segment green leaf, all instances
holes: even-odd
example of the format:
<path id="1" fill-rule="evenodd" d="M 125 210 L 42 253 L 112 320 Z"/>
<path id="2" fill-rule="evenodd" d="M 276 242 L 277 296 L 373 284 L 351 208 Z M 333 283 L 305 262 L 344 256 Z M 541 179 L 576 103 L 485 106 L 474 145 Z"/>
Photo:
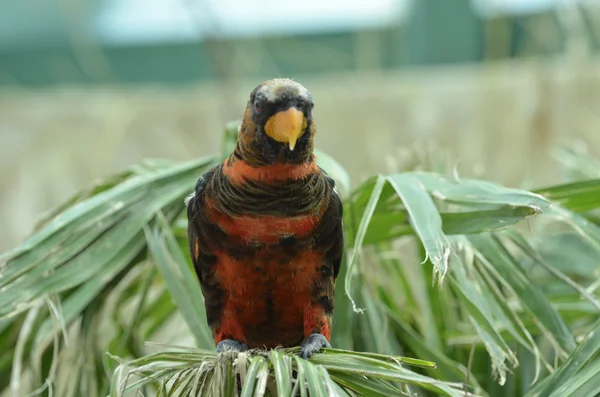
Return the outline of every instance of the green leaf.
<path id="1" fill-rule="evenodd" d="M 468 237 L 477 250 L 477 257 L 484 265 L 497 271 L 506 282 L 522 300 L 524 305 L 532 315 L 535 315 L 541 325 L 548 330 L 547 335 L 556 340 L 563 350 L 569 353 L 575 349 L 574 337 L 558 313 L 544 296 L 540 289 L 528 278 L 523 269 L 509 252 L 497 239 L 482 235 Z"/>
<path id="2" fill-rule="evenodd" d="M 443 212 L 441 214 L 444 232 L 449 235 L 460 234 L 477 234 L 486 232 L 497 231 L 504 229 L 525 219 L 540 214 L 535 208 L 527 207 L 513 207 L 509 205 L 504 205 L 489 210 L 450 212 L 451 213 Z"/>
<path id="3" fill-rule="evenodd" d="M 536 193 L 541 195 L 552 201 L 552 202 L 577 213 L 584 212 L 599 208 L 600 204 L 598 200 L 600 196 L 600 179 L 592 179 L 594 180 L 580 181 L 567 184 L 563 184 L 539 189 L 535 190 Z"/>
<path id="4" fill-rule="evenodd" d="M 241 397 L 252 397 L 254 393 L 254 389 L 259 371 L 259 369 L 265 365 L 265 358 L 258 356 L 251 358 L 251 363 L 246 374 L 241 394 Z"/>
<path id="5" fill-rule="evenodd" d="M 423 172 L 412 173 L 413 178 L 419 181 L 425 189 L 438 199 L 451 203 L 473 205 L 480 207 L 494 206 L 499 205 L 506 205 L 514 207 L 527 207 L 542 212 L 550 207 L 550 202 L 540 194 L 517 189 L 507 188 L 495 183 L 489 181 L 468 179 L 450 180 L 439 175 Z"/>
<path id="6" fill-rule="evenodd" d="M 549 395 L 559 389 L 564 389 L 572 384 L 574 376 L 585 367 L 590 360 L 600 352 L 600 320 L 592 328 L 583 342 L 579 344 L 566 361 L 561 365 L 557 371 L 536 386 L 527 393 L 526 397 L 541 396 Z M 598 369 L 597 361 L 596 366 Z"/>
<path id="7" fill-rule="evenodd" d="M 319 150 L 315 150 L 315 153 L 317 165 L 324 169 L 327 173 L 331 177 L 336 181 L 336 184 L 340 186 L 345 194 L 349 194 L 351 190 L 351 180 L 349 175 L 345 169 L 334 158 L 327 154 Z"/>
<path id="8" fill-rule="evenodd" d="M 315 365 L 311 362 L 304 362 L 306 363 L 298 364 L 303 366 L 310 396 L 325 397 L 329 396 L 327 388 L 323 381 L 321 371 L 320 373 L 319 367 Z"/>
<path id="9" fill-rule="evenodd" d="M 493 312 L 487 299 L 489 295 L 475 283 L 470 278 L 465 270 L 466 265 L 452 261 L 453 267 L 452 266 L 453 277 L 450 278 L 452 286 L 461 302 L 462 305 L 469 315 L 469 319 L 471 323 L 489 354 L 492 361 L 492 369 L 498 376 L 499 384 L 504 384 L 506 377 L 507 368 L 504 361 L 509 360 L 515 367 L 518 363 L 517 358 L 508 344 L 500 334 L 494 325 L 494 321 Z"/>
<path id="10" fill-rule="evenodd" d="M 104 274 L 105 267 L 110 266 L 123 249 L 127 251 L 120 265 L 122 269 L 141 252 L 144 237 L 141 231 L 156 213 L 175 204 L 183 208 L 182 200 L 194 184 L 200 171 L 210 164 L 212 160 L 204 159 L 158 172 L 134 177 L 81 203 L 75 205 L 57 217 L 36 234 L 7 256 L 13 258 L 2 268 L 5 276 L 0 284 L 6 285 L 0 300 L 0 316 L 14 315 L 25 310 L 38 299 L 64 291 L 90 281 L 105 283 L 112 273 Z M 91 261 L 95 261 L 95 266 L 88 266 Z"/>
<path id="11" fill-rule="evenodd" d="M 152 231 L 146 229 L 146 235 L 151 256 L 159 270 L 178 308 L 193 334 L 199 347 L 207 348 L 214 347 L 214 343 L 211 332 L 207 326 L 203 296 L 196 275 L 180 251 L 174 236 L 166 219 L 159 214 L 156 225 Z"/>
<path id="12" fill-rule="evenodd" d="M 569 382 L 558 387 L 549 397 L 577 396 L 584 397 L 593 396 L 597 396 L 597 394 L 600 390 L 600 357 L 591 362 L 583 369 L 573 377 L 571 378 Z"/>
<path id="13" fill-rule="evenodd" d="M 460 205 L 460 211 L 443 209 L 439 213 L 442 219 L 442 229 L 446 235 L 461 234 L 472 234 L 500 230 L 533 216 L 548 208 L 548 202 L 538 195 L 519 190 L 505 188 L 485 181 L 467 180 L 467 182 L 453 182 L 441 177 L 426 173 L 414 172 L 390 176 L 405 179 L 409 186 L 420 186 L 438 201 Z M 373 214 L 368 231 L 362 244 L 370 244 L 389 240 L 414 233 L 404 206 L 399 196 L 395 194 L 394 190 L 386 185 L 383 189 L 379 202 Z M 373 181 L 369 180 L 354 191 L 351 203 L 358 210 L 363 210 L 368 198 L 365 194 L 373 189 Z M 477 202 L 476 198 L 481 198 L 482 202 Z M 436 182 L 442 182 L 437 187 Z"/>
<path id="14" fill-rule="evenodd" d="M 459 396 L 458 392 L 448 386 L 434 381 L 430 378 L 413 372 L 392 364 L 364 365 L 367 360 L 353 360 L 349 358 L 335 357 L 329 357 L 326 355 L 322 355 L 313 361 L 323 366 L 332 376 L 340 372 L 368 378 L 372 377 L 385 380 L 417 385 L 422 388 L 433 391 L 444 396 Z"/>
<path id="15" fill-rule="evenodd" d="M 434 270 L 441 284 L 448 269 L 448 259 L 452 250 L 451 244 L 442 230 L 442 220 L 435 204 L 429 195 L 422 187 L 418 180 L 409 174 L 403 174 L 401 175 L 392 175 L 388 180 L 392 185 L 397 193 L 400 197 L 410 216 L 411 224 L 424 247 L 428 258 L 434 264 Z"/>
<path id="16" fill-rule="evenodd" d="M 379 176 L 376 180 L 372 189 L 360 221 L 356 235 L 353 240 L 353 247 L 347 267 L 347 271 L 345 281 L 345 292 L 352 304 L 354 311 L 360 311 L 357 307 L 354 300 L 351 295 L 352 287 L 351 285 L 354 274 L 354 267 L 369 225 L 371 219 L 376 206 L 385 184 L 385 177 Z"/>
<path id="17" fill-rule="evenodd" d="M 390 357 L 369 353 L 347 352 L 329 348 L 326 353 L 318 353 L 311 357 L 310 361 L 302 359 L 298 356 L 299 348 L 266 351 L 256 350 L 245 353 L 226 352 L 218 355 L 211 351 L 179 347 L 177 351 L 165 351 L 127 362 L 122 362 L 115 372 L 111 389 L 117 397 L 120 390 L 135 391 L 146 385 L 162 384 L 166 393 L 172 393 L 176 387 L 194 379 L 209 378 L 216 380 L 215 386 L 225 387 L 220 389 L 225 396 L 235 392 L 229 385 L 233 385 L 237 376 L 243 379 L 242 396 L 259 395 L 263 394 L 267 386 L 267 379 L 274 379 L 278 395 L 292 395 L 292 387 L 302 395 L 319 396 L 327 397 L 332 395 L 347 396 L 349 390 L 367 389 L 395 391 L 399 390 L 394 382 L 413 384 L 425 389 L 434 391 L 445 396 L 458 396 L 457 391 L 453 386 L 403 368 L 399 362 L 406 361 L 431 367 L 432 363 L 400 357 Z M 253 355 L 249 368 L 246 372 L 239 363 L 247 360 L 248 354 Z M 361 378 L 372 380 L 367 384 L 359 379 L 347 378 L 361 373 Z M 294 377 L 294 372 L 301 375 L 304 380 L 298 384 L 299 377 Z M 141 377 L 139 381 L 134 381 L 136 375 Z M 195 373 L 189 372 L 193 368 Z"/>
<path id="18" fill-rule="evenodd" d="M 276 350 L 271 350 L 269 357 L 273 365 L 275 375 L 275 379 L 277 384 L 277 393 L 279 397 L 286 397 L 291 395 L 291 388 L 292 390 L 290 374 L 291 372 L 290 362 L 290 358 L 282 354 Z"/>

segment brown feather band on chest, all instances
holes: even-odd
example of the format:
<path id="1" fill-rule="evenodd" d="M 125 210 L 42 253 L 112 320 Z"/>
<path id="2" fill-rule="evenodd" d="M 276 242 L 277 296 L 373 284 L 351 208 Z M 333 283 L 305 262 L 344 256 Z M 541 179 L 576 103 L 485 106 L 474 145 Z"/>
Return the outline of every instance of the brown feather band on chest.
<path id="1" fill-rule="evenodd" d="M 329 202 L 331 191 L 325 178 L 321 173 L 316 171 L 308 173 L 301 179 L 273 180 L 275 181 L 246 179 L 243 183 L 233 183 L 224 170 L 225 167 L 219 167 L 207 188 L 208 196 L 213 198 L 212 206 L 217 210 L 230 216 L 236 216 L 241 214 L 266 215 L 286 217 L 319 212 L 322 206 Z"/>

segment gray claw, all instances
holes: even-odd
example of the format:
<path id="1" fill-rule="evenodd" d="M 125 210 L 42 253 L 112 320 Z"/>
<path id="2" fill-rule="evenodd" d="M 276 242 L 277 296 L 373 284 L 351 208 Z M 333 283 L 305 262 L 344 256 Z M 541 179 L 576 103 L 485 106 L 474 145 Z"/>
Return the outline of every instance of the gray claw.
<path id="1" fill-rule="evenodd" d="M 227 351 L 232 351 L 243 352 L 248 350 L 248 346 L 247 344 L 243 344 L 238 341 L 230 339 L 225 339 L 218 343 L 218 344 L 216 348 L 216 352 L 219 353 Z"/>
<path id="2" fill-rule="evenodd" d="M 301 349 L 300 356 L 305 359 L 309 358 L 315 353 L 319 351 L 323 348 L 331 348 L 330 344 L 325 337 L 325 336 L 319 333 L 313 333 L 306 337 L 301 344 Z"/>

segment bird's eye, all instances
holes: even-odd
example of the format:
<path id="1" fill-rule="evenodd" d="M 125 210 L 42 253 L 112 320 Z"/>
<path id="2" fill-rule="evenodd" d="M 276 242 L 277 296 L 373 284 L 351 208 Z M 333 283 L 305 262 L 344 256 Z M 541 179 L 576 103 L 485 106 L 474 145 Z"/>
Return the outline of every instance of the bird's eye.
<path id="1" fill-rule="evenodd" d="M 262 110 L 262 104 L 260 102 L 256 101 L 255 101 L 253 105 L 256 113 L 260 113 Z"/>

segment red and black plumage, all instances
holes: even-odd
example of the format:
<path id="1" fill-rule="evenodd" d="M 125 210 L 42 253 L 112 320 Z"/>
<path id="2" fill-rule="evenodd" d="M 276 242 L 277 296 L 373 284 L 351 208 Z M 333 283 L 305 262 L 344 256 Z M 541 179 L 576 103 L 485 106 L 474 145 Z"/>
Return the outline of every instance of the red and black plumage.
<path id="1" fill-rule="evenodd" d="M 188 233 L 191 256 L 203 291 L 208 323 L 212 330 L 218 351 L 232 349 L 288 347 L 302 345 L 302 357 L 308 357 L 323 347 L 328 347 L 331 332 L 335 281 L 340 269 L 343 250 L 342 206 L 333 181 L 316 163 L 313 153 L 315 126 L 312 114 L 313 103 L 310 93 L 300 84 L 288 79 L 273 79 L 262 84 L 252 91 L 244 115 L 235 151 L 221 164 L 205 173 L 199 180 L 188 202 Z"/>

